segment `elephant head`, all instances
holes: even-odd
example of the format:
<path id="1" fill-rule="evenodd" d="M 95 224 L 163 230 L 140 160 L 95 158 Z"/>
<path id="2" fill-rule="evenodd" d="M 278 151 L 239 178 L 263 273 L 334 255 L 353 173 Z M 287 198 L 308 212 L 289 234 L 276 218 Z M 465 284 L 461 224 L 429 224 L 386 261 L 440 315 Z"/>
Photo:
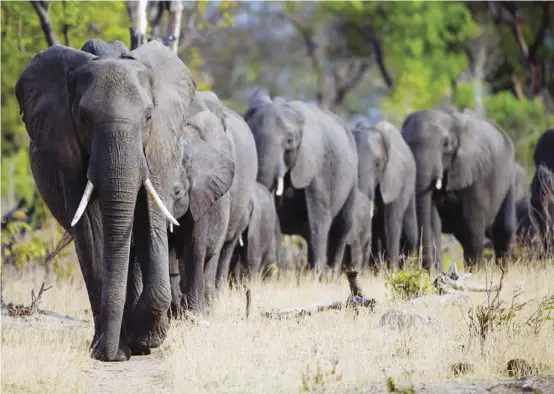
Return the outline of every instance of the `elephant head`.
<path id="1" fill-rule="evenodd" d="M 309 146 L 318 146 L 314 142 L 318 137 L 311 124 L 315 122 L 309 108 L 301 102 L 292 102 L 276 96 L 273 100 L 267 96 L 257 96 L 246 113 L 244 118 L 252 131 L 256 144 L 258 156 L 258 181 L 278 196 L 282 195 L 284 188 L 284 176 L 289 173 L 293 188 L 300 189 L 307 187 L 311 181 L 317 169 L 316 164 L 317 159 L 310 150 Z"/>
<path id="2" fill-rule="evenodd" d="M 371 162 L 369 167 L 373 169 L 371 177 L 366 174 L 359 173 L 360 178 L 369 178 L 374 183 L 374 187 L 378 186 L 383 200 L 383 204 L 388 204 L 397 199 L 399 196 L 405 183 L 406 178 L 410 171 L 410 166 L 413 166 L 412 154 L 404 142 L 399 130 L 388 121 L 380 121 L 371 127 L 364 124 L 359 124 L 357 128 L 357 134 L 361 132 L 363 137 L 358 136 L 358 140 L 361 138 L 366 138 L 371 153 L 370 158 Z"/>
<path id="3" fill-rule="evenodd" d="M 118 57 L 104 53 L 99 56 L 56 44 L 35 56 L 19 78 L 16 87 L 16 94 L 31 143 L 32 169 L 38 187 L 56 218 L 76 239 L 87 239 L 90 229 L 80 221 L 91 200 L 98 199 L 102 218 L 101 224 L 103 271 L 100 318 L 101 324 L 100 340 L 95 357 L 105 360 L 117 359 L 124 302 L 131 241 L 135 212 L 148 218 L 148 228 L 140 229 L 152 243 L 150 260 L 163 260 L 167 255 L 166 219 L 178 225 L 165 205 L 169 198 L 172 177 L 176 176 L 182 155 L 178 142 L 196 86 L 188 69 L 174 53 L 157 41 L 152 41 L 131 52 L 121 53 Z M 169 305 L 169 278 L 155 278 L 155 285 L 163 289 L 157 296 L 161 308 Z M 148 194 L 152 201 L 138 196 Z M 94 42 L 88 46 L 94 53 Z"/>
<path id="4" fill-rule="evenodd" d="M 218 118 L 208 111 L 202 111 L 191 117 L 185 131 L 185 137 L 182 143 L 183 158 L 180 175 L 172 190 L 174 217 L 181 218 L 190 210 L 192 217 L 195 221 L 200 219 L 209 208 L 231 188 L 235 172 L 235 164 L 231 157 L 230 146 L 225 143 L 226 135 Z"/>

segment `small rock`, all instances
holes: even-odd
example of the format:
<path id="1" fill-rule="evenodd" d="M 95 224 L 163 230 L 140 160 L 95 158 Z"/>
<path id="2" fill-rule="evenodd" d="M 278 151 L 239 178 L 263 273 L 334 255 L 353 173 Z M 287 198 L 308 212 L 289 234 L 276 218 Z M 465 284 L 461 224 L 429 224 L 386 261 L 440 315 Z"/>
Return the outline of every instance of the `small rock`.
<path id="1" fill-rule="evenodd" d="M 380 319 L 379 326 L 382 327 L 387 327 L 394 330 L 402 330 L 416 326 L 432 326 L 436 327 L 438 325 L 438 321 L 433 318 L 414 311 L 409 311 L 405 309 L 391 309 L 384 314 Z"/>
<path id="2" fill-rule="evenodd" d="M 474 367 L 472 364 L 465 362 L 458 362 L 451 365 L 450 369 L 454 376 L 456 376 L 465 375 L 474 371 Z"/>
<path id="3" fill-rule="evenodd" d="M 515 358 L 517 359 L 512 359 L 508 361 L 507 366 L 507 372 L 510 377 L 520 377 L 530 375 L 533 373 L 533 369 L 529 363 L 525 360 L 520 358 Z"/>

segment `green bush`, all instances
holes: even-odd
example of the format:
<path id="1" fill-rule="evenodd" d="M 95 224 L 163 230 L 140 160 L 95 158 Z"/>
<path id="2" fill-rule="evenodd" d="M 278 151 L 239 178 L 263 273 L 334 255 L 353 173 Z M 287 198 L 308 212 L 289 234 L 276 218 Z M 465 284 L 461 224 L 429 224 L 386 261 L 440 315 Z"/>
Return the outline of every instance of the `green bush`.
<path id="1" fill-rule="evenodd" d="M 424 269 L 410 269 L 406 270 L 401 270 L 389 276 L 385 283 L 386 288 L 391 288 L 394 297 L 406 300 L 418 297 L 423 295 L 432 293 L 432 283 L 429 274 Z"/>

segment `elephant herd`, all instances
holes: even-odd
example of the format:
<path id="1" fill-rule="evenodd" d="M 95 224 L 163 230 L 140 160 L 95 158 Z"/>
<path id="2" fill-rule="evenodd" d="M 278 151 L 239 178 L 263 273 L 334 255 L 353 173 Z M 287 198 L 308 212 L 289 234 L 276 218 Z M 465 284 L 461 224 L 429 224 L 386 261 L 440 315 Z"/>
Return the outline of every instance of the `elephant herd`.
<path id="1" fill-rule="evenodd" d="M 73 238 L 94 317 L 93 357 L 105 361 L 126 361 L 131 355 L 147 354 L 165 340 L 170 318 L 184 311 L 204 312 L 231 276 L 255 276 L 282 257 L 281 234 L 300 234 L 307 242 L 309 267 L 319 274 L 338 272 L 344 266 L 373 267 L 382 259 L 393 270 L 421 245 L 423 266 L 428 269 L 438 269 L 441 261 L 440 233 L 452 233 L 462 245 L 466 262 L 473 265 L 481 258 L 485 236 L 491 238 L 497 259 L 506 258 L 516 226 L 514 145 L 504 132 L 471 113 L 438 109 L 415 112 L 407 117 L 400 130 L 385 120 L 373 125 L 361 120 L 351 128 L 340 117 L 313 104 L 255 93 L 243 117 L 223 105 L 214 93 L 196 91 L 196 82 L 184 63 L 171 50 L 154 40 L 130 52 L 124 44 L 91 39 L 79 50 L 57 44 L 33 57 L 16 84 L 16 95 L 30 139 L 31 168 L 38 190 L 55 218 Z M 538 149 L 535 158 L 538 170 L 533 185 L 553 169 L 551 158 Z M 528 199 L 533 206 L 536 194 Z"/>

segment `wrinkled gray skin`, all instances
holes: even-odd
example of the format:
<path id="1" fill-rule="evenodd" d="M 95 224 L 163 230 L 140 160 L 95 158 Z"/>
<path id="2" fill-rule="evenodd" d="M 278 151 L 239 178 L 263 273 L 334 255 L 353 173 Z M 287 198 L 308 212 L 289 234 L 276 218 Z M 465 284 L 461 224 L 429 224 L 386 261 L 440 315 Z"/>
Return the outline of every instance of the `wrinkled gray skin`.
<path id="1" fill-rule="evenodd" d="M 258 94 L 252 99 L 245 118 L 253 133 L 258 154 L 258 180 L 273 193 L 282 194 L 276 197 L 276 204 L 282 232 L 286 234 L 297 234 L 304 237 L 308 244 L 308 258 L 310 267 L 322 274 L 329 265 L 338 271 L 342 263 L 345 246 L 354 218 L 355 193 L 357 185 L 357 158 L 355 142 L 348 126 L 332 113 L 321 110 L 317 106 L 296 101 L 290 101 L 277 97 L 272 100 L 268 95 Z M 279 193 L 280 177 L 282 181 L 282 193 Z"/>
<path id="2" fill-rule="evenodd" d="M 530 182 L 525 169 L 522 165 L 516 162 L 515 169 L 515 197 L 516 201 L 521 200 L 525 196 L 529 194 L 530 186 Z"/>
<path id="3" fill-rule="evenodd" d="M 231 268 L 231 271 L 237 279 L 250 279 L 259 274 L 265 277 L 271 264 L 278 264 L 280 255 L 281 245 L 281 232 L 273 197 L 267 188 L 261 184 L 257 182 L 251 199 L 250 208 L 250 217 L 248 226 L 242 235 L 244 246 L 237 245 L 234 251 Z"/>
<path id="4" fill-rule="evenodd" d="M 182 309 L 197 312 L 204 312 L 207 301 L 211 300 L 215 291 L 216 272 L 221 250 L 224 243 L 229 223 L 231 204 L 229 191 L 235 177 L 235 164 L 230 137 L 225 130 L 220 119 L 204 105 L 201 95 L 197 91 L 191 110 L 191 116 L 185 131 L 185 138 L 182 145 L 183 157 L 180 175 L 173 185 L 171 192 L 173 200 L 173 212 L 180 224 L 169 235 L 169 248 L 172 300 L 171 309 L 174 316 L 179 316 Z"/>
<path id="5" fill-rule="evenodd" d="M 134 354 L 148 353 L 150 348 L 159 346 L 165 337 L 168 325 L 167 314 L 171 299 L 168 267 L 167 218 L 148 196 L 143 184 L 148 178 L 164 203 L 168 203 L 171 184 L 169 180 L 176 178 L 181 155 L 178 141 L 196 85 L 189 71 L 175 54 L 158 42 L 153 41 L 119 58 L 102 57 L 63 46 L 56 45 L 35 56 L 20 77 L 16 87 L 16 94 L 30 139 L 30 158 L 33 175 L 40 193 L 55 218 L 72 236 L 87 289 L 94 318 L 93 358 L 106 361 L 124 361 Z M 71 223 L 84 192 L 88 180 L 94 185 L 92 196 L 82 217 L 73 227 Z"/>
<path id="6" fill-rule="evenodd" d="M 533 215 L 533 212 L 529 195 L 525 195 L 515 203 L 516 215 L 516 242 L 521 245 L 532 245 L 536 237 L 539 233 L 538 223 Z"/>
<path id="7" fill-rule="evenodd" d="M 551 249 L 554 241 L 554 228 L 553 226 L 554 220 L 554 128 L 552 128 L 543 133 L 537 142 L 534 152 L 533 158 L 536 169 L 531 184 L 531 191 L 530 200 L 534 218 L 536 220 L 543 243 L 544 251 Z"/>
<path id="8" fill-rule="evenodd" d="M 536 224 L 531 217 L 530 202 L 529 196 L 530 184 L 525 168 L 520 164 L 516 162 L 515 167 L 515 194 L 516 228 L 515 241 L 519 244 L 529 244 L 536 234 Z M 490 229 L 486 233 L 487 239 L 485 243 L 485 248 L 492 248 Z"/>
<path id="9" fill-rule="evenodd" d="M 354 223 L 348 238 L 343 260 L 343 267 L 346 268 L 350 266 L 354 269 L 359 271 L 363 268 L 369 267 L 370 263 L 372 244 L 372 219 L 374 207 L 371 201 L 359 190 L 356 191 L 355 214 Z"/>
<path id="10" fill-rule="evenodd" d="M 258 167 L 256 145 L 252 134 L 246 122 L 239 115 L 222 104 L 214 92 L 199 92 L 206 106 L 219 117 L 230 139 L 232 149 L 236 175 L 230 190 L 231 212 L 225 240 L 221 250 L 220 258 L 217 266 L 216 281 L 216 289 L 228 283 L 230 265 L 233 252 L 248 224 L 250 217 L 250 199 L 254 192 Z"/>
<path id="11" fill-rule="evenodd" d="M 446 110 L 429 110 L 414 112 L 405 119 L 401 132 L 414 154 L 417 169 L 416 186 L 416 201 L 418 220 L 418 227 L 422 229 L 423 265 L 426 269 L 441 269 L 440 233 L 453 234 L 463 247 L 465 261 L 471 269 L 481 258 L 483 249 L 485 232 L 490 231 L 497 261 L 509 256 L 512 237 L 515 230 L 515 204 L 514 197 L 515 167 L 513 143 L 506 134 L 489 123 L 472 115 Z"/>
<path id="12" fill-rule="evenodd" d="M 380 121 L 374 125 L 369 125 L 365 122 L 359 122 L 353 130 L 357 146 L 358 156 L 358 187 L 374 204 L 372 255 L 374 260 L 379 260 L 381 252 L 390 269 L 397 269 L 400 253 L 410 254 L 417 249 L 418 235 L 417 219 L 415 205 L 415 194 L 416 168 L 414 158 L 411 151 L 397 128 L 388 121 Z M 403 234 L 404 238 L 401 246 L 401 238 Z"/>

